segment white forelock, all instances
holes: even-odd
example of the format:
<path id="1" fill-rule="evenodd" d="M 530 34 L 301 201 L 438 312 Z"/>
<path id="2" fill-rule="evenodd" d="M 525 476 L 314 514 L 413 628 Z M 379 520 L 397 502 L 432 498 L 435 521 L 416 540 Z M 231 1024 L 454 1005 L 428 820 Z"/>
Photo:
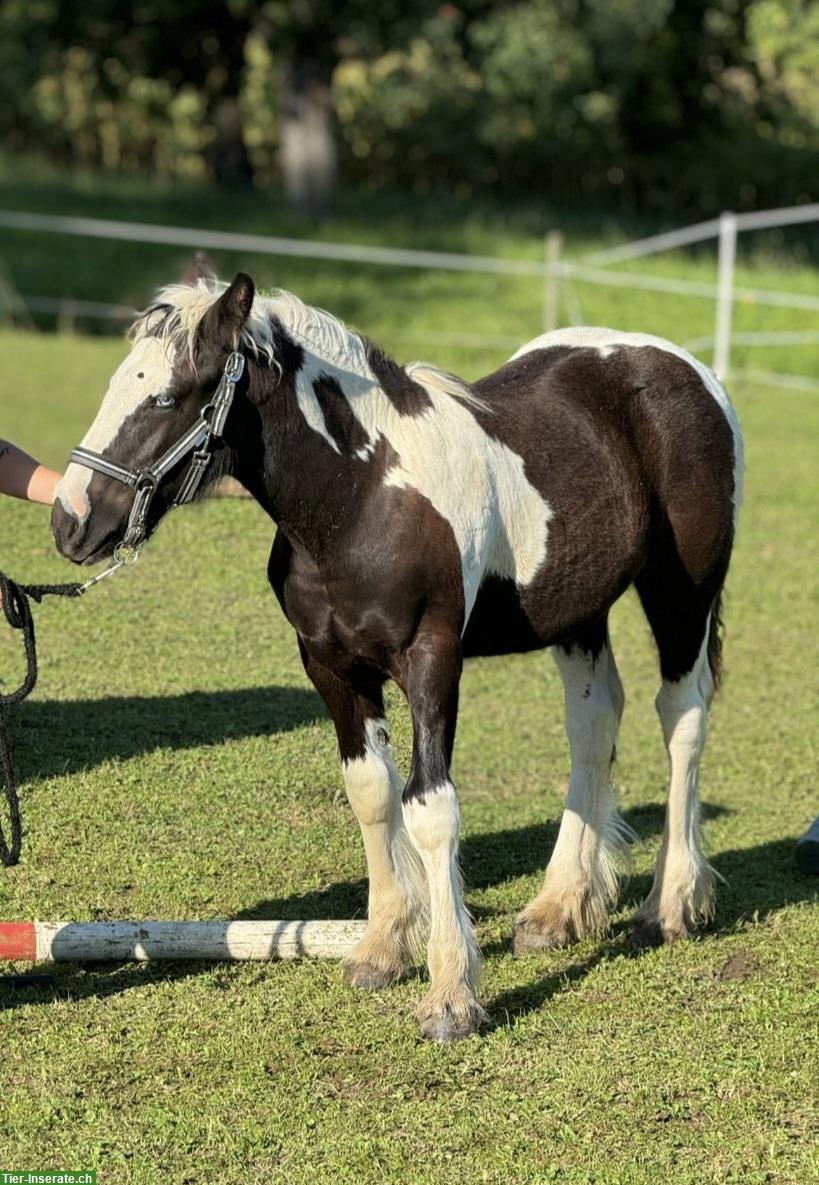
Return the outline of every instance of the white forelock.
<path id="1" fill-rule="evenodd" d="M 181 283 L 168 285 L 160 289 L 151 305 L 141 313 L 131 327 L 129 334 L 136 343 L 145 338 L 160 338 L 171 342 L 179 356 L 186 356 L 193 362 L 197 328 L 204 317 L 229 286 L 220 282 L 200 280 L 194 285 Z M 269 364 L 274 364 L 273 326 L 264 308 L 264 299 L 256 294 L 241 336 L 241 344 L 255 356 Z"/>

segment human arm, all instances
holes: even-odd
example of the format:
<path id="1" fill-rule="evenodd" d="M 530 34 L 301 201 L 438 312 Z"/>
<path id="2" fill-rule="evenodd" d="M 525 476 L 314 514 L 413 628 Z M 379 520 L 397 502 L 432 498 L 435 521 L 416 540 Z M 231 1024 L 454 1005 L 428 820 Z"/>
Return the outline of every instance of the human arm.
<path id="1" fill-rule="evenodd" d="M 53 501 L 56 487 L 61 478 L 60 474 L 41 465 L 33 458 L 9 442 L 0 439 L 0 492 L 23 499 L 50 505 Z"/>

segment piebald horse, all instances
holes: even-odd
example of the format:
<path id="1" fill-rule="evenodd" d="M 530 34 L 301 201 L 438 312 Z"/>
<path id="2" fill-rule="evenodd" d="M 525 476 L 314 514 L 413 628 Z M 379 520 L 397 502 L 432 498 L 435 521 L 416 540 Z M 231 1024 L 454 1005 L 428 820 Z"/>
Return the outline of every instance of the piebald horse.
<path id="1" fill-rule="evenodd" d="M 716 875 L 704 855 L 699 827 L 698 774 L 710 702 L 720 674 L 720 600 L 735 533 L 743 470 L 741 434 L 729 398 L 712 372 L 685 351 L 660 338 L 596 328 L 564 329 L 531 340 L 496 372 L 470 385 L 427 364 L 399 365 L 363 336 L 285 291 L 263 296 L 245 273 L 221 285 L 201 262 L 183 283 L 164 288 L 131 328 L 132 351 L 113 376 L 94 423 L 58 489 L 52 525 L 59 552 L 79 564 L 110 557 L 132 517 L 133 494 L 121 474 L 148 469 L 212 407 L 229 355 L 244 366 L 219 433 L 211 433 L 201 488 L 230 473 L 249 490 L 277 525 L 268 571 L 270 583 L 296 635 L 305 670 L 323 698 L 335 723 L 347 795 L 361 828 L 369 876 L 368 926 L 344 971 L 352 986 L 376 989 L 402 976 L 426 940 L 430 985 L 418 1011 L 422 1035 L 440 1041 L 467 1036 L 486 1018 L 478 994 L 479 952 L 464 900 L 458 864 L 459 805 L 450 770 L 463 659 L 552 647 L 564 686 L 571 773 L 565 809 L 542 889 L 515 920 L 515 950 L 530 951 L 566 944 L 603 931 L 618 891 L 618 859 L 632 836 L 616 810 L 611 771 L 624 696 L 607 633 L 608 610 L 634 584 L 657 644 L 662 682 L 656 703 L 670 762 L 670 792 L 665 829 L 652 887 L 634 922 L 643 941 L 674 941 L 712 916 Z M 381 690 L 391 677 L 407 697 L 413 725 L 412 761 L 406 780 L 394 765 Z M 172 453 L 143 518 L 147 536 L 179 496 L 187 468 Z M 88 457 L 110 461 L 111 474 L 89 464 Z"/>

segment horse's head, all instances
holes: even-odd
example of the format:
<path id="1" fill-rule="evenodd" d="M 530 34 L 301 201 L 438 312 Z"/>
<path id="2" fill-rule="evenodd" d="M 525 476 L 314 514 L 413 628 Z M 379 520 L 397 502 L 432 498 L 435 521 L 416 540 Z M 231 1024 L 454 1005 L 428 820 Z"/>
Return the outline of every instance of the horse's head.
<path id="1" fill-rule="evenodd" d="M 82 441 L 81 449 L 132 473 L 149 470 L 195 425 L 213 399 L 231 351 L 238 349 L 254 298 L 254 283 L 241 272 L 216 300 L 213 278 L 201 272 L 187 275 L 185 285 L 162 290 L 157 301 L 139 317 L 132 328 L 133 349 L 114 374 L 95 419 Z M 77 563 L 94 563 L 109 557 L 125 535 L 136 496 L 133 488 L 116 478 L 72 460 L 58 486 L 52 516 L 52 528 L 59 553 Z M 148 536 L 183 488 L 191 452 L 173 463 L 158 483 L 147 510 L 143 536 Z"/>

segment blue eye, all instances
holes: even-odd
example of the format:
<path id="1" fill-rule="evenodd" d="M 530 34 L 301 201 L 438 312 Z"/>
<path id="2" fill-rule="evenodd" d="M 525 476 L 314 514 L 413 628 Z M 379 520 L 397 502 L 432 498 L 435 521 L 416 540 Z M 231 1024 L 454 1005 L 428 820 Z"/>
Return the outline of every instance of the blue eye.
<path id="1" fill-rule="evenodd" d="M 163 409 L 169 409 L 175 406 L 176 402 L 174 398 L 167 394 L 160 394 L 154 398 L 154 406 Z"/>

